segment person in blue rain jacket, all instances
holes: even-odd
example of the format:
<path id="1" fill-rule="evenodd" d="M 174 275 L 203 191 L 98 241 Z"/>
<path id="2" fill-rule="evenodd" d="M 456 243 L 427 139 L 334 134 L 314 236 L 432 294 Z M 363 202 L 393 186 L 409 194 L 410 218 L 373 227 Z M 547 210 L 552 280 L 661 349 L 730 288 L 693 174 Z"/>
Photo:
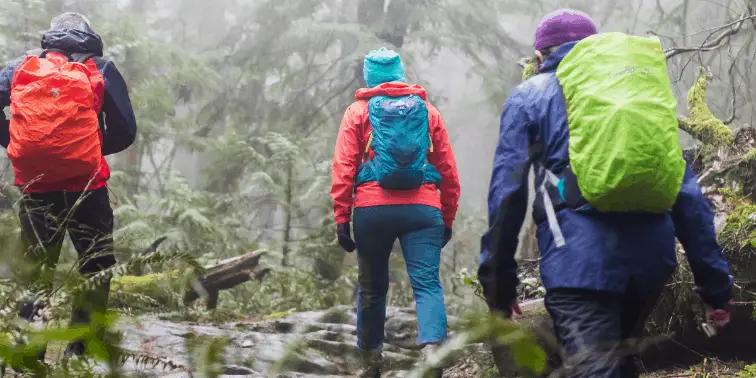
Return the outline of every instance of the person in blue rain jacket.
<path id="1" fill-rule="evenodd" d="M 658 300 L 661 290 L 676 269 L 676 238 L 682 243 L 692 270 L 697 291 L 711 313 L 726 306 L 731 296 L 732 280 L 715 234 L 713 213 L 701 191 L 693 171 L 687 166 L 681 191 L 670 214 L 620 214 L 575 212 L 558 198 L 551 198 L 565 243 L 558 248 L 547 220 L 543 195 L 537 191 L 532 214 L 536 223 L 542 282 L 546 289 L 545 305 L 552 318 L 556 335 L 568 356 L 574 356 L 580 351 L 589 351 L 573 368 L 573 377 L 639 377 L 637 358 L 631 354 L 615 358 L 622 341 L 639 336 L 650 311 Z M 531 166 L 544 168 L 558 175 L 569 165 L 567 117 L 565 99 L 555 73 L 560 62 L 581 39 L 597 33 L 595 25 L 588 16 L 578 11 L 566 9 L 554 12 L 543 19 L 537 29 L 535 46 L 540 72 L 514 89 L 504 105 L 488 198 L 489 228 L 482 238 L 479 276 L 490 310 L 508 317 L 519 310 L 516 298 L 517 279 L 515 254 L 528 200 L 528 176 Z M 544 172 L 537 168 L 535 182 L 537 189 L 544 181 Z M 727 321 L 718 321 L 715 326 L 723 326 Z"/>

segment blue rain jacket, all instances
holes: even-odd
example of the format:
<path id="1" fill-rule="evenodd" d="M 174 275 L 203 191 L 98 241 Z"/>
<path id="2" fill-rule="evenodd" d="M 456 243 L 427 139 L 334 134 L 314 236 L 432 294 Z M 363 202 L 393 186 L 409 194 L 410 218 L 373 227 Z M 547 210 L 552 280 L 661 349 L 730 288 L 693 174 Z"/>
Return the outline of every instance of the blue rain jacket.
<path id="1" fill-rule="evenodd" d="M 731 298 L 732 279 L 715 236 L 714 215 L 700 189 L 693 171 L 687 166 L 682 188 L 671 214 L 636 214 L 580 213 L 564 207 L 556 207 L 556 214 L 565 242 L 562 247 L 557 246 L 546 216 L 543 196 L 537 191 L 533 212 L 541 256 L 540 267 L 542 282 L 547 290 L 558 288 L 578 288 L 623 293 L 631 283 L 653 290 L 666 282 L 677 267 L 675 237 L 683 245 L 694 275 L 698 292 L 706 302 L 719 309 Z M 490 308 L 505 310 L 515 298 L 518 281 L 514 256 L 518 245 L 518 236 L 526 214 L 529 169 L 533 163 L 559 175 L 569 163 L 567 114 L 563 92 L 555 74 L 557 66 L 576 43 L 569 43 L 561 46 L 546 59 L 537 75 L 518 86 L 505 102 L 500 123 L 500 133 L 488 195 L 489 228 L 482 238 L 479 277 Z M 544 174 L 536 170 L 535 187 L 539 187 L 544 179 Z"/>

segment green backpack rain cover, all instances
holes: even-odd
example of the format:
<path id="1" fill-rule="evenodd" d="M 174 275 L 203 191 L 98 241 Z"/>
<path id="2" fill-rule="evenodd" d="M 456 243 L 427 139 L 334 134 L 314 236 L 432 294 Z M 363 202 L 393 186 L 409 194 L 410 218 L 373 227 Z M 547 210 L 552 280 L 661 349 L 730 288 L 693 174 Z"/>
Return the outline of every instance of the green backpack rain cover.
<path id="1" fill-rule="evenodd" d="M 589 37 L 577 43 L 559 65 L 556 73 L 566 99 L 569 129 L 569 153 L 571 168 L 576 177 L 582 196 L 596 209 L 603 212 L 645 212 L 662 213 L 671 209 L 680 191 L 685 170 L 685 164 L 678 138 L 677 104 L 667 73 L 666 60 L 659 39 L 631 36 L 620 33 L 605 33 Z"/>

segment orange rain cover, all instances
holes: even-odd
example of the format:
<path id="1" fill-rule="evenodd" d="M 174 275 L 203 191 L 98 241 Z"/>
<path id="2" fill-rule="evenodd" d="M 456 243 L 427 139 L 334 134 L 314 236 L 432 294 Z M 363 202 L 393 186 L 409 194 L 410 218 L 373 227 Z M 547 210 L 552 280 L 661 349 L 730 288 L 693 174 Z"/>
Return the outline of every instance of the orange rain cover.
<path id="1" fill-rule="evenodd" d="M 90 79 L 91 72 L 84 64 L 72 62 L 56 54 L 45 58 L 30 56 L 19 66 L 14 76 L 11 97 L 10 143 L 6 152 L 14 167 L 16 182 L 25 185 L 33 182 L 41 184 L 58 182 L 79 177 L 93 178 L 100 167 L 102 159 L 98 116 L 95 107 L 95 96 Z"/>

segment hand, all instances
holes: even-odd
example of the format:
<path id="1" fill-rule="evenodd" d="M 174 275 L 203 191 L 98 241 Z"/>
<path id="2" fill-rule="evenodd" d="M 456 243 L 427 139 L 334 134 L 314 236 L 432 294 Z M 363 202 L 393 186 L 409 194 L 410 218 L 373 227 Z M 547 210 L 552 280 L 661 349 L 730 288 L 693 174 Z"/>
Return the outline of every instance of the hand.
<path id="1" fill-rule="evenodd" d="M 451 228 L 447 227 L 445 227 L 443 237 L 443 241 L 442 248 L 446 246 L 447 244 L 451 239 L 453 234 L 453 230 Z"/>
<path id="2" fill-rule="evenodd" d="M 351 236 L 350 224 L 348 222 L 341 224 L 337 225 L 337 232 L 338 242 L 341 247 L 347 252 L 353 252 L 357 246 Z"/>
<path id="3" fill-rule="evenodd" d="M 512 304 L 507 309 L 493 310 L 494 313 L 497 313 L 501 315 L 505 318 L 510 319 L 512 318 L 513 314 L 522 315 L 522 312 L 517 301 L 518 300 L 513 300 Z"/>
<path id="4" fill-rule="evenodd" d="M 718 330 L 723 328 L 725 326 L 730 322 L 730 314 L 727 310 L 723 309 L 714 309 L 709 305 L 705 303 L 706 320 L 708 324 L 709 324 Z"/>

